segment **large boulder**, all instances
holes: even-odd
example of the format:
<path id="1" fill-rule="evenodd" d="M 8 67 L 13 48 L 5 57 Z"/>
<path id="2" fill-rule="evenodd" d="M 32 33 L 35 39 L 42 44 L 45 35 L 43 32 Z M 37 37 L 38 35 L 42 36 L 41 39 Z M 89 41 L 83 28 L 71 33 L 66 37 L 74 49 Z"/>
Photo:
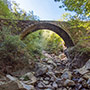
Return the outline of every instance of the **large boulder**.
<path id="1" fill-rule="evenodd" d="M 90 73 L 90 58 L 82 68 L 76 69 L 79 73 L 83 75 L 87 73 Z"/>
<path id="2" fill-rule="evenodd" d="M 69 63 L 69 68 L 74 69 L 83 67 L 85 64 L 90 58 L 90 52 L 79 51 L 81 50 L 75 47 L 71 47 L 71 48 L 66 49 L 64 52 L 67 57 L 70 64 Z"/>

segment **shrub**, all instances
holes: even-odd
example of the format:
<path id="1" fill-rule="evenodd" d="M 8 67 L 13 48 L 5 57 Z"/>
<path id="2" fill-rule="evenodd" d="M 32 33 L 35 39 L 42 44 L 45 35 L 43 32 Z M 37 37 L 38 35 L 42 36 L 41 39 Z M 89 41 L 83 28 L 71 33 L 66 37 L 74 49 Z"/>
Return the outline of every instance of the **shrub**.
<path id="1" fill-rule="evenodd" d="M 6 73 L 10 70 L 7 71 L 6 68 L 10 66 L 10 68 L 11 66 L 13 71 L 23 68 L 28 65 L 29 65 L 28 62 L 28 61 L 30 58 L 27 51 L 26 50 L 25 45 L 19 38 L 19 36 L 15 35 L 11 35 L 9 29 L 5 28 L 0 32 L 0 70 L 5 73 Z M 2 71 L 3 69 L 4 67 L 4 71 Z"/>

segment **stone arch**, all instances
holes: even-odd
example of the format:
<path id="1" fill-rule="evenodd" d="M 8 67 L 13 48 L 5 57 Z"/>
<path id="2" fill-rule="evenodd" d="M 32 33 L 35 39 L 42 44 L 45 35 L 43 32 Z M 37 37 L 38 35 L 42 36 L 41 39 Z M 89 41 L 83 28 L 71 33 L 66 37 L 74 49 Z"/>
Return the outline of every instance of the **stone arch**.
<path id="1" fill-rule="evenodd" d="M 74 46 L 74 44 L 71 38 L 67 32 L 58 26 L 54 25 L 55 24 L 45 23 L 36 23 L 38 24 L 33 24 L 28 27 L 25 29 L 23 31 L 20 36 L 20 37 L 22 40 L 29 34 L 38 30 L 47 29 L 52 31 L 58 34 L 64 41 L 67 47 L 68 48 Z"/>

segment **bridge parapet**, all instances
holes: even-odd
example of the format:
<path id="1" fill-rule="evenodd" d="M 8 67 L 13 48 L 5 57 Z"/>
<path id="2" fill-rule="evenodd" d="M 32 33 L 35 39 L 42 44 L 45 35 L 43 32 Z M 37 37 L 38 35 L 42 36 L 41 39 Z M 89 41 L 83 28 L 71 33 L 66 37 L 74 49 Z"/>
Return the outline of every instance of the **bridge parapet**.
<path id="1" fill-rule="evenodd" d="M 49 23 L 60 27 L 66 30 L 64 27 L 66 26 L 64 25 L 68 25 L 68 23 L 63 21 L 50 21 L 46 20 L 48 21 L 44 20 L 42 21 L 38 21 L 24 20 L 16 20 L 4 19 L 0 19 L 0 28 L 2 28 L 2 26 L 10 26 L 10 25 L 15 29 L 16 26 L 18 30 L 19 27 L 21 30 L 22 31 L 26 28 L 30 26 L 31 25 L 41 23 Z M 67 31 L 68 33 L 68 30 Z"/>

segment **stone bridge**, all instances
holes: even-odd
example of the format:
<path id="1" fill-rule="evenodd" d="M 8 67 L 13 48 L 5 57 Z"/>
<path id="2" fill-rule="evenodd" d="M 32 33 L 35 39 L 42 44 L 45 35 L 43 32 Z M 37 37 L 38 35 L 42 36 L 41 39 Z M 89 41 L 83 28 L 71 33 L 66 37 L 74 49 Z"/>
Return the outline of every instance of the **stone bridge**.
<path id="1" fill-rule="evenodd" d="M 0 28 L 1 30 L 3 26 L 9 26 L 13 29 L 16 30 L 16 28 L 18 32 L 19 30 L 20 37 L 22 40 L 29 34 L 35 31 L 40 30 L 47 29 L 52 31 L 56 33 L 64 40 L 67 47 L 67 48 L 70 47 L 74 46 L 74 44 L 70 36 L 70 35 L 67 30 L 64 29 L 64 25 L 68 24 L 66 23 L 68 22 L 54 21 L 37 21 L 23 20 L 14 20 L 4 19 L 0 19 Z"/>

